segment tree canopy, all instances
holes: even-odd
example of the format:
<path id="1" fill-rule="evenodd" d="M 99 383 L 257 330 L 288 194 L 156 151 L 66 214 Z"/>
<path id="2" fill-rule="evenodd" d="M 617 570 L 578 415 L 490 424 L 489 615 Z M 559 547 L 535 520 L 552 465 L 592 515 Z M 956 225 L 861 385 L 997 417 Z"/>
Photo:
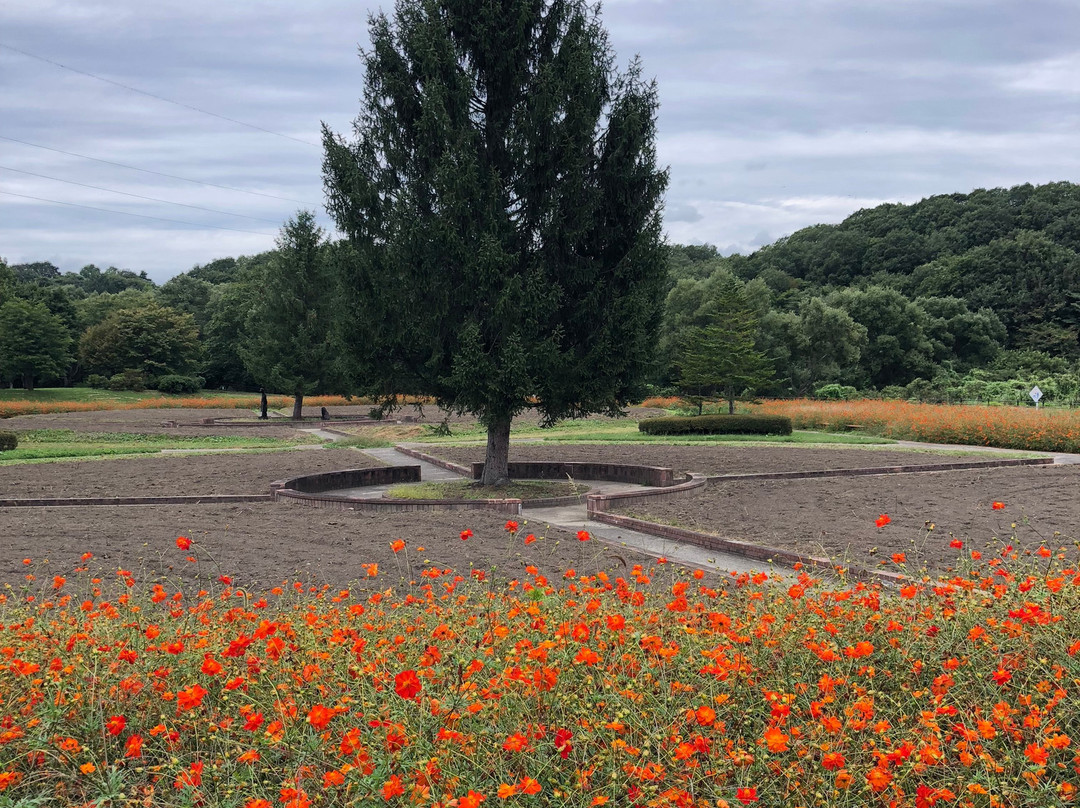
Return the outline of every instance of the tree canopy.
<path id="1" fill-rule="evenodd" d="M 0 378 L 18 380 L 26 390 L 33 390 L 36 379 L 62 377 L 70 359 L 69 352 L 72 341 L 69 331 L 58 317 L 52 314 L 45 305 L 16 298 L 9 300 L 0 307 Z"/>
<path id="2" fill-rule="evenodd" d="M 330 211 L 350 242 L 345 277 L 351 321 L 345 333 L 359 381 L 376 394 L 424 393 L 452 410 L 475 413 L 489 429 L 485 484 L 505 480 L 510 418 L 532 406 L 546 422 L 598 412 L 616 413 L 640 391 L 656 334 L 665 279 L 659 210 L 667 176 L 655 162 L 656 87 L 643 80 L 637 62 L 620 76 L 597 10 L 579 0 L 515 0 L 479 4 L 456 0 L 400 0 L 392 18 L 382 14 L 372 17 L 362 107 L 351 144 L 324 128 L 324 173 Z"/>

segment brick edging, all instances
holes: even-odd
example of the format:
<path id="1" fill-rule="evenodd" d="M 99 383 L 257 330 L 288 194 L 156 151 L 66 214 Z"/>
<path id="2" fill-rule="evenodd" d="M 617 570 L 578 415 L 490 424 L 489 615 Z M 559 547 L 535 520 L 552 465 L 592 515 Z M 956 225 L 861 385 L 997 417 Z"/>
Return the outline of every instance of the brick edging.
<path id="1" fill-rule="evenodd" d="M 68 506 L 110 506 L 133 505 L 194 504 L 208 504 L 270 501 L 272 497 L 268 494 L 241 494 L 239 495 L 203 495 L 130 497 L 79 497 L 57 498 L 18 498 L 0 499 L 0 507 L 45 507 Z"/>
<path id="2" fill-rule="evenodd" d="M 705 478 L 708 484 L 747 480 L 767 480 L 806 479 L 832 477 L 845 477 L 901 474 L 1018 466 L 1053 465 L 1054 460 L 1051 456 L 1047 458 L 1027 458 L 980 461 L 964 461 L 953 463 L 941 463 L 904 466 L 872 467 L 823 470 L 712 475 Z"/>
<path id="3" fill-rule="evenodd" d="M 839 565 L 829 559 L 801 554 L 723 538 L 709 534 L 601 511 L 590 511 L 587 516 L 591 520 L 705 548 L 723 552 L 768 563 L 778 563 L 792 568 L 796 564 L 834 571 L 841 567 L 852 577 L 879 581 L 891 585 L 899 585 L 909 580 L 904 576 L 885 571 L 872 570 L 852 565 Z"/>
<path id="4" fill-rule="evenodd" d="M 467 478 L 472 478 L 472 469 L 443 459 L 412 448 L 400 445 L 395 445 L 394 450 L 409 457 L 423 461 L 458 474 Z"/>

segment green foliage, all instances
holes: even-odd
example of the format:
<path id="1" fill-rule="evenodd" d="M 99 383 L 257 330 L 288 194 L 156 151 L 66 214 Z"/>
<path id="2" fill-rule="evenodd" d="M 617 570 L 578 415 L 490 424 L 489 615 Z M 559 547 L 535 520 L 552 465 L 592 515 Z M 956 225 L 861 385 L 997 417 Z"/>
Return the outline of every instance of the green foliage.
<path id="1" fill-rule="evenodd" d="M 771 379 L 774 370 L 764 354 L 755 348 L 755 340 L 758 332 L 757 317 L 748 302 L 741 283 L 733 277 L 721 278 L 712 295 L 694 315 L 703 324 L 686 328 L 681 336 L 677 361 L 679 369 L 678 386 L 685 392 L 700 397 L 719 390 L 729 402 L 729 412 L 733 413 L 735 397 L 744 392 L 756 390 Z"/>
<path id="2" fill-rule="evenodd" d="M 5 431 L 0 431 L 0 452 L 13 450 L 17 449 L 19 441 L 16 433 Z"/>
<path id="3" fill-rule="evenodd" d="M 199 370 L 202 352 L 197 329 L 192 316 L 152 303 L 141 308 L 117 310 L 82 334 L 79 347 L 80 358 L 88 371 L 110 376 L 130 371 L 140 373 L 149 381 L 165 375 L 191 375 Z"/>
<path id="4" fill-rule="evenodd" d="M 201 377 L 196 376 L 166 375 L 157 379 L 156 386 L 160 392 L 172 394 L 192 394 L 198 392 L 203 389 L 204 381 Z"/>
<path id="5" fill-rule="evenodd" d="M 129 368 L 110 377 L 106 384 L 107 389 L 114 391 L 126 391 L 141 392 L 147 389 L 147 380 L 145 374 L 139 370 Z"/>
<path id="6" fill-rule="evenodd" d="M 734 414 L 722 415 L 718 414 L 686 417 L 675 416 L 671 417 L 649 418 L 638 422 L 640 432 L 655 435 L 714 434 L 790 435 L 792 431 L 792 420 L 785 416 L 773 416 Z"/>
<path id="7" fill-rule="evenodd" d="M 814 397 L 818 399 L 827 400 L 854 400 L 861 397 L 859 391 L 854 387 L 832 383 L 817 387 L 814 391 Z"/>
<path id="8" fill-rule="evenodd" d="M 68 365 L 70 357 L 71 336 L 59 318 L 49 312 L 44 304 L 29 302 L 16 297 L 0 306 L 0 377 L 19 381 L 25 389 L 32 390 L 36 379 L 55 378 L 61 377 Z"/>
<path id="9" fill-rule="evenodd" d="M 355 123 L 356 141 L 350 144 L 324 130 L 327 205 L 349 242 L 338 254 L 344 263 L 349 320 L 344 334 L 355 376 L 375 395 L 429 394 L 449 409 L 477 414 L 490 428 L 487 476 L 505 470 L 510 418 L 533 404 L 548 421 L 595 412 L 615 412 L 638 394 L 655 343 L 664 279 L 660 208 L 667 177 L 655 160 L 656 87 L 642 80 L 638 63 L 619 76 L 598 13 L 581 0 L 561 2 L 522 0 L 481 4 L 401 0 L 392 16 L 372 17 L 362 112 Z"/>
<path id="10" fill-rule="evenodd" d="M 326 390 L 330 384 L 334 355 L 330 340 L 333 313 L 334 289 L 322 228 L 317 227 L 313 213 L 302 211 L 283 226 L 277 242 L 277 252 L 266 267 L 255 290 L 255 302 L 247 317 L 245 333 L 239 346 L 240 354 L 246 368 L 261 386 L 295 396 L 294 417 L 299 417 L 299 408 L 304 395 Z"/>

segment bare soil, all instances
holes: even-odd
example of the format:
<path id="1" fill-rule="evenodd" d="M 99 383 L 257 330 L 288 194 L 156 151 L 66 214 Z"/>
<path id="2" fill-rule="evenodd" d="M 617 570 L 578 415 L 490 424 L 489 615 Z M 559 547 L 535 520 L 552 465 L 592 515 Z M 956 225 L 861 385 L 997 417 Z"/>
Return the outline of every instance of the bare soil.
<path id="1" fill-rule="evenodd" d="M 137 455 L 116 459 L 20 464 L 0 467 L 0 498 L 148 496 L 269 493 L 270 482 L 297 475 L 352 468 L 367 468 L 381 465 L 378 461 L 358 451 L 349 449 L 298 449 L 268 452 L 212 453 L 193 455 Z"/>
<path id="2" fill-rule="evenodd" d="M 529 460 L 571 462 L 579 461 L 636 464 L 670 468 L 680 473 L 695 472 L 710 475 L 757 473 L 927 464 L 994 459 L 984 454 L 978 456 L 874 447 L 861 448 L 824 449 L 796 446 L 743 446 L 736 444 L 691 446 L 687 445 L 564 445 L 511 444 L 510 460 Z M 463 465 L 484 460 L 485 446 L 464 447 L 434 446 L 425 451 Z"/>
<path id="3" fill-rule="evenodd" d="M 525 566 L 531 564 L 555 581 L 570 567 L 582 574 L 606 569 L 626 576 L 634 564 L 653 565 L 654 559 L 595 541 L 583 543 L 567 531 L 521 521 L 516 539 L 505 531 L 506 517 L 489 511 L 386 513 L 329 510 L 271 502 L 230 505 L 13 508 L 0 509 L 0 593 L 5 583 L 19 589 L 29 571 L 38 579 L 31 585 L 46 594 L 54 575 L 70 576 L 84 551 L 95 553 L 94 566 L 106 580 L 115 580 L 118 568 L 132 571 L 140 585 L 163 577 L 213 586 L 221 574 L 229 575 L 235 584 L 262 593 L 286 580 L 338 588 L 353 585 L 379 591 L 405 580 L 425 580 L 418 575 L 425 567 L 438 566 L 468 577 L 473 568 L 503 579 L 525 575 Z M 176 537 L 183 535 L 195 541 L 192 564 L 176 546 Z M 397 538 L 407 541 L 407 550 L 395 555 L 389 543 Z M 378 575 L 371 579 L 365 564 L 378 563 Z M 540 538 L 526 547 L 523 539 L 530 531 Z M 464 542 L 459 534 L 468 528 L 474 534 Z"/>
<path id="4" fill-rule="evenodd" d="M 233 435 L 238 436 L 294 439 L 302 435 L 288 419 L 277 419 L 258 422 L 258 411 L 241 409 L 163 409 L 108 410 L 24 415 L 3 419 L 0 423 L 5 431 L 20 431 L 42 429 L 68 429 L 79 432 L 96 432 L 165 434 L 183 437 Z M 199 424 L 202 419 L 250 419 L 257 425 L 226 427 Z M 304 423 L 304 427 L 313 428 L 318 424 Z M 165 426 L 170 422 L 177 422 L 179 426 Z"/>
<path id="5" fill-rule="evenodd" d="M 1080 466 L 1036 466 L 910 474 L 783 481 L 725 481 L 705 487 L 700 494 L 680 499 L 660 500 L 621 511 L 631 515 L 733 539 L 866 566 L 884 565 L 895 570 L 891 554 L 905 552 L 907 568 L 942 571 L 955 564 L 961 553 L 976 550 L 995 553 L 1010 545 L 1020 552 L 1037 550 L 1042 544 L 1051 549 L 1071 548 L 1080 537 Z M 881 513 L 889 516 L 892 522 L 878 529 L 874 523 Z M 963 552 L 948 546 L 955 537 L 964 543 Z M 1005 503 L 1003 511 L 991 508 L 994 501 Z"/>

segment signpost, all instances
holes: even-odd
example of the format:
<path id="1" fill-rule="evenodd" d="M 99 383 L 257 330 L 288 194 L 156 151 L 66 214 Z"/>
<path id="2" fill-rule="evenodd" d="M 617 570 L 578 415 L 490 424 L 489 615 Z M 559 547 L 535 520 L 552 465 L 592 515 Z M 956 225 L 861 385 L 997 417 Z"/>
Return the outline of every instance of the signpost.
<path id="1" fill-rule="evenodd" d="M 1043 394 L 1040 388 L 1036 384 L 1029 393 L 1030 396 L 1035 403 L 1036 408 L 1039 408 L 1040 404 L 1040 400 Z"/>

